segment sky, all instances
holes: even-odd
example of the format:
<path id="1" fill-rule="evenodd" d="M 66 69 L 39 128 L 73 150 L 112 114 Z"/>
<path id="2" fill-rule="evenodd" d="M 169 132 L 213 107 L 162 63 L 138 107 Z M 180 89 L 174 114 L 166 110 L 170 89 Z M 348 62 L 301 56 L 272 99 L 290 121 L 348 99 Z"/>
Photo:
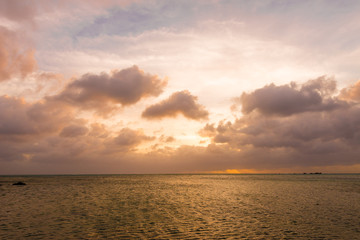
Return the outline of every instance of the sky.
<path id="1" fill-rule="evenodd" d="M 360 2 L 355 0 L 305 0 L 301 1 L 265 0 L 252 1 L 238 0 L 122 0 L 87 1 L 83 0 L 1 0 L 0 5 L 0 174 L 127 174 L 158 173 L 300 173 L 305 172 L 360 173 Z"/>

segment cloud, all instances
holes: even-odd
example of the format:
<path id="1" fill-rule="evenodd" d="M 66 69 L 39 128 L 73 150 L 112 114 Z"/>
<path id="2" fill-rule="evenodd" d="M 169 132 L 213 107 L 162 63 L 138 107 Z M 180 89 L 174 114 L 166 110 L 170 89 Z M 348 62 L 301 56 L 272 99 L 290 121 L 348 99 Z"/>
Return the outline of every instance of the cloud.
<path id="1" fill-rule="evenodd" d="M 57 102 L 44 101 L 29 103 L 21 99 L 4 96 L 0 98 L 0 110 L 2 114 L 0 116 L 0 165 L 2 170 L 6 171 L 6 166 L 11 165 L 18 169 L 36 166 L 40 166 L 47 165 L 56 172 L 56 169 L 80 163 L 85 164 L 94 159 L 94 163 L 99 164 L 98 159 L 106 159 L 110 161 L 121 158 L 130 153 L 134 154 L 137 150 L 136 148 L 143 143 L 155 140 L 155 137 L 145 135 L 141 129 L 135 130 L 128 128 L 123 128 L 114 136 L 115 130 L 111 130 L 103 124 L 95 122 L 90 123 L 85 120 L 76 118 L 74 114 L 74 109 L 65 104 Z M 80 164 L 76 170 L 80 170 Z M 35 167 L 32 171 L 37 171 Z"/>
<path id="2" fill-rule="evenodd" d="M 23 78 L 35 70 L 36 66 L 36 61 L 34 55 L 34 51 L 31 47 L 26 47 L 26 43 L 22 43 L 16 33 L 5 28 L 0 26 L 0 82 L 3 81 L 8 80 L 13 77 L 17 77 L 18 76 Z"/>
<path id="3" fill-rule="evenodd" d="M 159 137 L 159 141 L 164 143 L 168 143 L 176 141 L 176 139 L 172 136 L 168 136 L 162 135 Z"/>
<path id="4" fill-rule="evenodd" d="M 118 136 L 113 139 L 114 143 L 118 146 L 123 147 L 133 147 L 139 145 L 141 142 L 146 141 L 151 141 L 155 139 L 154 137 L 150 137 L 145 135 L 142 130 L 133 130 L 129 128 L 124 128 L 119 132 Z"/>
<path id="5" fill-rule="evenodd" d="M 99 138 L 107 138 L 109 136 L 110 132 L 109 132 L 104 124 L 96 123 L 92 123 L 91 126 L 89 134 L 89 136 Z"/>
<path id="6" fill-rule="evenodd" d="M 37 64 L 35 57 L 35 49 L 32 45 L 32 39 L 28 36 L 33 30 L 35 16 L 37 7 L 35 5 L 34 1 L 5 0 L 0 2 L 0 82 L 12 79 L 12 78 L 17 77 L 24 78 L 31 73 L 36 70 Z"/>
<path id="7" fill-rule="evenodd" d="M 94 74 L 86 74 L 70 83 L 61 93 L 50 98 L 52 99 L 68 103 L 84 109 L 95 110 L 99 113 L 109 112 L 109 111 L 113 110 L 113 104 L 120 104 L 123 106 L 134 104 L 144 98 L 151 97 L 155 97 L 162 93 L 163 89 L 167 84 L 167 79 L 160 79 L 158 76 L 145 73 L 136 66 L 135 66 L 121 70 L 113 70 L 110 74 L 102 73 L 98 75 Z"/>
<path id="8" fill-rule="evenodd" d="M 174 2 L 158 1 L 155 3 L 149 3 L 145 1 L 132 1 L 133 4 L 125 8 L 113 8 L 108 12 L 102 16 L 98 16 L 98 18 L 91 22 L 86 24 L 84 28 L 79 32 L 78 36 L 116 35 L 129 35 L 127 34 L 135 35 L 150 29 L 173 28 L 181 28 L 194 22 L 198 18 L 200 17 L 199 13 L 199 9 L 204 7 L 205 3 L 197 2 L 195 5 L 193 2 L 181 1 Z M 186 14 L 186 24 L 184 24 L 184 18 L 182 17 Z M 116 25 L 112 24 L 117 21 Z"/>
<path id="9" fill-rule="evenodd" d="M 83 136 L 88 132 L 88 128 L 84 126 L 80 125 L 76 125 L 72 124 L 74 125 L 70 125 L 63 128 L 60 134 L 61 137 L 68 137 L 72 138 L 74 137 Z"/>
<path id="10" fill-rule="evenodd" d="M 44 168 L 49 173 L 75 173 L 80 171 L 86 173 L 151 173 L 224 171 L 228 169 L 250 169 L 271 172 L 281 169 L 308 169 L 317 168 L 336 169 L 335 166 L 349 166 L 359 164 L 360 124 L 360 106 L 358 102 L 343 104 L 331 110 L 325 110 L 321 107 L 307 111 L 296 111 L 289 115 L 275 114 L 254 110 L 234 120 L 224 120 L 217 123 L 207 123 L 199 133 L 203 138 L 207 137 L 212 142 L 207 146 L 173 145 L 174 137 L 160 135 L 153 149 L 146 148 L 156 137 L 146 135 L 143 130 L 124 127 L 119 130 L 111 129 L 100 123 L 78 119 L 74 113 L 75 109 L 69 105 L 58 101 L 44 100 L 31 103 L 19 98 L 3 96 L 0 100 L 0 168 L 4 172 L 28 171 L 23 173 L 35 173 Z M 334 102 L 339 101 L 337 96 L 330 94 L 337 89 L 326 92 L 327 88 L 320 87 L 316 89 L 325 100 L 331 96 Z M 307 87 L 312 90 L 314 82 L 310 81 L 295 89 L 300 92 Z"/>
<path id="11" fill-rule="evenodd" d="M 59 12 L 64 11 L 72 13 L 80 11 L 85 15 L 86 14 L 85 10 L 89 11 L 94 14 L 95 10 L 105 9 L 116 6 L 123 7 L 131 4 L 139 0 L 105 0 L 100 2 L 96 0 L 88 0 L 85 5 L 83 0 L 65 0 L 58 2 L 59 1 L 37 0 L 29 0 L 25 1 L 19 0 L 2 0 L 0 3 L 0 15 L 10 20 L 20 22 L 30 22 L 34 21 L 36 17 L 49 13 L 54 15 L 55 11 L 58 15 L 55 14 L 54 18 L 59 17 Z"/>
<path id="12" fill-rule="evenodd" d="M 144 112 L 142 113 L 142 117 L 150 119 L 155 119 L 167 117 L 176 117 L 179 113 L 183 114 L 187 118 L 197 120 L 203 119 L 207 119 L 209 114 L 205 107 L 197 103 L 197 97 L 192 95 L 189 91 L 185 90 L 184 91 L 174 92 L 169 98 L 164 100 L 157 104 L 152 105 L 146 108 Z"/>
<path id="13" fill-rule="evenodd" d="M 228 143 L 237 148 L 240 148 L 245 145 L 250 145 L 261 148 L 292 148 L 306 152 L 314 150 L 314 146 L 322 144 L 335 143 L 339 146 L 356 146 L 359 142 L 360 138 L 360 127 L 356 127 L 360 122 L 359 118 L 360 114 L 360 110 L 357 106 L 347 109 L 342 109 L 326 113 L 316 112 L 299 114 L 288 117 L 265 117 L 258 114 L 253 114 L 250 116 L 245 116 L 233 122 L 221 123 L 207 136 L 212 137 L 214 142 L 219 143 Z M 329 151 L 335 150 L 335 148 L 330 148 Z"/>
<path id="14" fill-rule="evenodd" d="M 295 83 L 291 83 L 287 85 L 276 86 L 275 84 L 268 85 L 262 88 L 258 89 L 251 93 L 243 93 L 238 100 L 242 106 L 242 111 L 244 114 L 248 114 L 255 110 L 265 115 L 280 115 L 287 116 L 298 113 L 316 111 L 330 111 L 347 104 L 331 96 L 336 91 L 336 82 L 333 80 L 323 76 L 307 82 L 299 86 Z"/>
<path id="15" fill-rule="evenodd" d="M 13 21 L 32 21 L 36 14 L 36 2 L 30 0 L 25 2 L 20 0 L 4 0 L 0 2 L 0 14 L 1 16 Z"/>
<path id="16" fill-rule="evenodd" d="M 333 80 L 329 81 L 321 78 L 307 82 L 297 89 L 294 84 L 285 85 L 278 87 L 274 85 L 263 87 L 249 94 L 242 95 L 245 115 L 233 121 L 221 121 L 217 124 L 208 124 L 198 133 L 204 137 L 209 137 L 214 145 L 225 146 L 229 147 L 229 154 L 236 154 L 239 163 L 231 163 L 244 168 L 271 168 L 275 169 L 300 166 L 304 167 L 342 164 L 344 165 L 359 164 L 359 159 L 355 156 L 359 154 L 360 134 L 360 105 L 356 103 L 350 103 L 338 100 L 339 96 L 331 96 L 335 92 Z"/>
<path id="17" fill-rule="evenodd" d="M 42 100 L 35 102 L 28 102 L 21 98 L 5 96 L 0 96 L 0 161 L 18 161 L 29 160 L 33 157 L 47 153 L 49 158 L 53 152 L 53 147 L 60 151 L 65 151 L 58 145 L 54 143 L 51 139 L 58 135 L 61 130 L 68 125 L 77 124 L 80 120 L 75 118 L 73 109 L 61 103 Z M 77 144 L 73 143 L 74 148 Z"/>
<path id="18" fill-rule="evenodd" d="M 73 110 L 56 102 L 43 101 L 32 103 L 27 103 L 24 99 L 14 97 L 2 96 L 0 99 L 0 110 L 1 114 L 0 121 L 0 139 L 7 138 L 5 139 L 20 138 L 28 136 L 40 135 L 46 133 L 50 133 L 55 132 L 62 128 L 67 123 L 74 119 Z"/>
<path id="19" fill-rule="evenodd" d="M 342 89 L 341 91 L 340 98 L 351 101 L 354 101 L 359 102 L 360 100 L 360 80 L 353 85 L 347 88 Z"/>

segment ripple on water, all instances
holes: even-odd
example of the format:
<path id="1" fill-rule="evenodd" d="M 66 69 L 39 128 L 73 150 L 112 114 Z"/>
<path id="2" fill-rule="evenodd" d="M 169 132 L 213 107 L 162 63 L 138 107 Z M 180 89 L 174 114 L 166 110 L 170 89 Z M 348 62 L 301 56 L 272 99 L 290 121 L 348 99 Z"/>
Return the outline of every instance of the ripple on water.
<path id="1" fill-rule="evenodd" d="M 0 239 L 71 239 L 100 239 L 104 238 L 125 239 L 295 239 L 360 239 L 360 206 L 359 175 L 346 176 L 340 175 L 307 176 L 297 175 L 121 175 L 117 176 L 68 176 L 26 177 L 15 180 L 27 182 L 26 186 L 17 187 L 11 185 L 15 177 L 0 177 L 0 203 L 2 207 L 0 213 Z"/>

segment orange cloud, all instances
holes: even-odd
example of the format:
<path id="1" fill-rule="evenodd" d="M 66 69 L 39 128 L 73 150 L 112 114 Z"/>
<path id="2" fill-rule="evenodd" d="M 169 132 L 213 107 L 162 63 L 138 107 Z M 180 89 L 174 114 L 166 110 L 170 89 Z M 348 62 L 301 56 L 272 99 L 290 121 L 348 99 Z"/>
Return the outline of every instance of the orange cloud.
<path id="1" fill-rule="evenodd" d="M 94 123 L 92 123 L 91 126 L 89 133 L 89 136 L 99 138 L 106 138 L 108 137 L 110 133 L 109 131 L 104 124 Z"/>
<path id="2" fill-rule="evenodd" d="M 176 117 L 179 113 L 184 115 L 187 118 L 197 120 L 203 119 L 207 119 L 209 114 L 205 107 L 197 103 L 197 97 L 190 94 L 190 92 L 185 90 L 186 91 L 181 91 L 173 93 L 169 98 L 164 100 L 157 104 L 147 107 L 143 113 L 142 112 L 142 117 L 150 119 L 157 119 L 167 117 Z"/>
<path id="3" fill-rule="evenodd" d="M 4 81 L 17 76 L 24 77 L 34 71 L 36 67 L 36 61 L 34 55 L 34 50 L 28 47 L 18 39 L 18 37 L 15 32 L 10 31 L 3 27 L 0 27 L 0 81 Z"/>
<path id="4" fill-rule="evenodd" d="M 353 85 L 347 88 L 342 89 L 340 95 L 341 98 L 346 100 L 355 101 L 359 102 L 360 100 L 360 80 Z"/>
<path id="5" fill-rule="evenodd" d="M 173 142 L 176 140 L 173 136 L 166 136 L 162 135 L 159 137 L 159 141 L 162 142 L 166 143 Z"/>

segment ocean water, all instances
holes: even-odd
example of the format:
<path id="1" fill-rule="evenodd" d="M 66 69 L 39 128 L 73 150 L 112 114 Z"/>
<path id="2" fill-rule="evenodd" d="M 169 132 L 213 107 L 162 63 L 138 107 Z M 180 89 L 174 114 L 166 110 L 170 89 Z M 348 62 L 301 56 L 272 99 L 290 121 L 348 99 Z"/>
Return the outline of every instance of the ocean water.
<path id="1" fill-rule="evenodd" d="M 323 175 L 130 175 L 24 176 L 0 177 L 0 239 L 172 239 L 360 239 L 360 175 Z M 27 186 L 12 186 L 16 181 L 25 181 Z"/>

